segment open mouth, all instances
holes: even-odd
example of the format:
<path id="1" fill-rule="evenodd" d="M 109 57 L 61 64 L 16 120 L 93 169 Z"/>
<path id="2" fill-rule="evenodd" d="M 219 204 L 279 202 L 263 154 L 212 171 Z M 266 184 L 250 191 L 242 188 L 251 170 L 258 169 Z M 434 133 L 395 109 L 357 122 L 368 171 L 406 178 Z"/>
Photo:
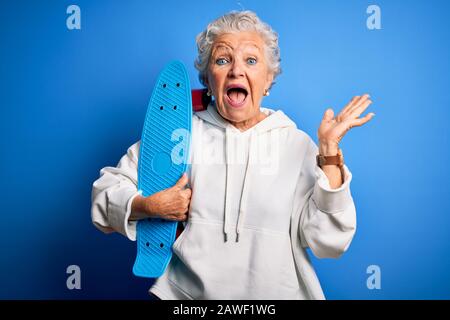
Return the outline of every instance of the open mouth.
<path id="1" fill-rule="evenodd" d="M 242 106 L 244 103 L 248 95 L 248 91 L 243 87 L 239 86 L 232 86 L 227 89 L 226 93 L 227 99 L 231 106 L 238 107 Z"/>

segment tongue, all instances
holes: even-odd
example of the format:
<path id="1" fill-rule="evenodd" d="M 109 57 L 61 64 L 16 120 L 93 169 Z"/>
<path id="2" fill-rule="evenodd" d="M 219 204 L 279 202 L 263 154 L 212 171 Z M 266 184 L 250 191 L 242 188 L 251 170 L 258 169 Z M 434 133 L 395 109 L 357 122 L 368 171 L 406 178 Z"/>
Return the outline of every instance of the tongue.
<path id="1" fill-rule="evenodd" d="M 245 97 L 245 95 L 243 92 L 235 90 L 231 90 L 228 94 L 228 96 L 233 103 L 238 104 L 244 101 Z"/>

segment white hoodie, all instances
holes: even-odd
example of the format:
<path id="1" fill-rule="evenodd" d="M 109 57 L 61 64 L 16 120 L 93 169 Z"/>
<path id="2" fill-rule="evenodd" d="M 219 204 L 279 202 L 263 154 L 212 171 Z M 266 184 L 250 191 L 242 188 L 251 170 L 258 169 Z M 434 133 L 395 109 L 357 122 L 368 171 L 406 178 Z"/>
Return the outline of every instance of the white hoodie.
<path id="1" fill-rule="evenodd" d="M 163 275 L 156 281 L 149 291 L 163 299 L 324 299 L 323 293 L 305 248 L 309 247 L 317 258 L 337 258 L 348 249 L 356 228 L 356 211 L 349 187 L 352 176 L 346 165 L 344 184 L 336 189 L 331 189 L 326 175 L 316 164 L 315 158 L 318 150 L 313 140 L 282 112 L 261 108 L 269 117 L 242 133 L 219 115 L 214 105 L 210 105 L 207 110 L 194 114 L 192 127 L 191 170 L 189 177 L 192 195 L 188 219 L 183 232 L 174 243 L 172 259 Z M 133 198 L 140 193 L 137 189 L 137 167 L 139 148 L 139 142 L 129 148 L 116 167 L 106 167 L 101 170 L 101 177 L 93 183 L 92 200 L 92 221 L 103 232 L 120 232 L 134 241 L 136 237 L 136 221 L 128 221 Z"/>

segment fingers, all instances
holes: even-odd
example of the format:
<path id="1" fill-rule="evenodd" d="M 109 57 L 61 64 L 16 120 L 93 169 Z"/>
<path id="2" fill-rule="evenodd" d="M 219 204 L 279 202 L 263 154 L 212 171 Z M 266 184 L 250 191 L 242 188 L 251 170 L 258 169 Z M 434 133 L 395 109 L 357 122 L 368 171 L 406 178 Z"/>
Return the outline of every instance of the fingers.
<path id="1" fill-rule="evenodd" d="M 365 94 L 361 96 L 357 96 L 353 97 L 349 104 L 342 110 L 336 118 L 337 121 L 340 122 L 345 120 L 356 113 L 356 110 L 360 111 L 359 115 L 360 114 L 371 104 L 370 96 L 369 94 Z"/>
<path id="2" fill-rule="evenodd" d="M 188 214 L 181 214 L 176 216 L 171 220 L 178 221 L 186 221 L 188 216 L 186 215 Z"/>
<path id="3" fill-rule="evenodd" d="M 178 221 L 184 221 L 187 219 L 188 211 L 189 213 L 190 200 L 186 199 L 178 199 L 177 203 L 170 205 L 172 206 L 166 210 L 168 211 L 160 216 L 164 219 Z"/>
<path id="4" fill-rule="evenodd" d="M 188 178 L 186 173 L 183 173 L 183 174 L 179 180 L 178 180 L 174 186 L 175 187 L 180 188 L 178 189 L 182 189 L 187 185 L 188 181 Z"/>
<path id="5" fill-rule="evenodd" d="M 339 118 L 349 110 L 360 98 L 360 96 L 354 96 L 346 106 L 341 111 L 337 117 L 338 118 L 339 116 Z M 336 119 L 339 121 L 340 121 L 340 119 Z"/>
<path id="6" fill-rule="evenodd" d="M 372 102 L 368 94 L 365 94 L 353 107 L 348 110 L 347 115 L 353 115 L 359 112 L 358 117 Z"/>
<path id="7" fill-rule="evenodd" d="M 189 208 L 189 200 L 188 202 L 184 204 L 178 212 L 174 213 L 174 220 L 179 221 L 186 221 L 188 216 Z"/>
<path id="8" fill-rule="evenodd" d="M 330 121 L 332 120 L 334 116 L 334 112 L 333 109 L 329 108 L 325 111 L 322 121 Z"/>
<path id="9" fill-rule="evenodd" d="M 368 113 L 367 115 L 362 118 L 358 118 L 353 120 L 350 125 L 350 127 L 357 127 L 362 125 L 366 123 L 372 119 L 375 115 L 374 113 Z"/>
<path id="10" fill-rule="evenodd" d="M 349 118 L 352 119 L 359 118 L 359 117 L 368 107 L 372 102 L 371 100 L 366 100 L 363 104 L 353 110 L 352 111 L 349 115 Z"/>
<path id="11" fill-rule="evenodd" d="M 175 221 L 186 221 L 188 217 L 187 213 L 183 213 L 185 214 L 176 214 L 168 215 L 162 219 L 168 220 Z"/>
<path id="12" fill-rule="evenodd" d="M 192 195 L 192 190 L 189 188 L 187 188 L 185 189 L 180 192 L 183 198 L 187 200 L 190 200 Z"/>
<path id="13" fill-rule="evenodd" d="M 189 210 L 190 200 L 191 202 L 192 191 L 190 188 L 186 188 L 179 191 L 178 192 L 178 199 L 174 204 L 174 211 L 173 213 L 174 217 L 173 219 L 177 221 L 183 221 L 187 220 L 187 214 Z"/>

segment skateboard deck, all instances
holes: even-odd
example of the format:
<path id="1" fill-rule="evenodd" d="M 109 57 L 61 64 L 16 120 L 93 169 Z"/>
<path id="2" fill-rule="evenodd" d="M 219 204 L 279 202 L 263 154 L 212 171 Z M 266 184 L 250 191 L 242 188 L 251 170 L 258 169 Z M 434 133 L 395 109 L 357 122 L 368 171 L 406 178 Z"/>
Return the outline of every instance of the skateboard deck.
<path id="1" fill-rule="evenodd" d="M 187 72 L 183 64 L 178 61 L 173 61 L 166 66 L 159 75 L 149 102 L 143 128 L 140 146 L 138 169 L 138 189 L 142 191 L 142 196 L 146 197 L 162 190 L 172 187 L 188 169 L 190 137 L 193 107 L 191 90 Z M 133 268 L 133 274 L 140 277 L 156 278 L 162 275 L 170 261 L 172 254 L 172 246 L 175 240 L 177 226 L 177 222 L 154 218 L 143 219 L 137 222 L 137 254 Z"/>

